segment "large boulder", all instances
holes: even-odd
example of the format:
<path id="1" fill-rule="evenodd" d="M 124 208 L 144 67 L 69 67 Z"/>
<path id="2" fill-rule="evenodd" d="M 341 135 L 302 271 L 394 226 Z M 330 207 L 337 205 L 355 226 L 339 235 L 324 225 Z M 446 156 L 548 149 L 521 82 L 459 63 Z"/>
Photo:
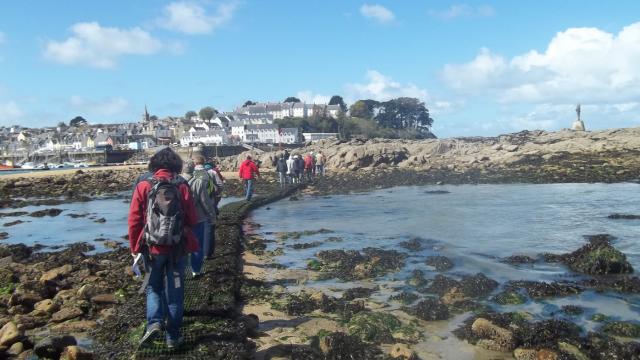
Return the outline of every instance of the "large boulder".
<path id="1" fill-rule="evenodd" d="M 486 319 L 482 318 L 478 318 L 473 323 L 471 328 L 474 334 L 480 338 L 478 345 L 489 350 L 500 351 L 511 351 L 515 348 L 516 342 L 513 333 L 509 330 L 498 326 Z"/>
<path id="2" fill-rule="evenodd" d="M 3 326 L 0 330 L 0 346 L 8 347 L 19 341 L 22 335 L 18 328 L 16 324 L 12 322 L 9 322 Z"/>
<path id="3" fill-rule="evenodd" d="M 588 237 L 590 242 L 574 252 L 567 254 L 561 256 L 561 260 L 569 266 L 573 270 L 582 273 L 592 275 L 619 274 L 624 274 L 633 273 L 633 267 L 628 261 L 625 255 L 611 245 L 612 236 L 604 235 L 596 235 Z"/>

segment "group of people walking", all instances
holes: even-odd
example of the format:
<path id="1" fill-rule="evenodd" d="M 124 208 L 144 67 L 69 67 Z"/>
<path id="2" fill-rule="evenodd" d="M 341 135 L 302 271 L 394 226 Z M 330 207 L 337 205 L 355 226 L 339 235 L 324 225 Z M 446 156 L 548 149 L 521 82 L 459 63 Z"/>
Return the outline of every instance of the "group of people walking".
<path id="1" fill-rule="evenodd" d="M 146 330 L 141 340 L 141 344 L 156 338 L 161 334 L 163 326 L 166 331 L 166 345 L 170 348 L 179 347 L 183 342 L 180 331 L 184 309 L 184 286 L 185 270 L 188 262 L 194 277 L 200 276 L 205 258 L 212 257 L 214 250 L 214 233 L 219 201 L 222 196 L 225 180 L 214 162 L 207 162 L 203 156 L 196 156 L 183 168 L 183 162 L 179 155 L 169 148 L 164 148 L 151 157 L 147 173 L 138 178 L 133 193 L 129 212 L 128 231 L 131 253 L 134 258 L 134 271 L 142 264 L 146 273 L 141 290 L 146 291 L 147 302 L 146 317 L 147 321 Z"/>
<path id="2" fill-rule="evenodd" d="M 282 188 L 289 184 L 295 184 L 307 181 L 311 181 L 315 176 L 323 176 L 325 173 L 325 165 L 326 159 L 321 151 L 316 153 L 310 152 L 304 156 L 296 154 L 289 154 L 287 150 L 277 159 L 276 166 L 276 170 L 279 176 L 280 187 Z"/>

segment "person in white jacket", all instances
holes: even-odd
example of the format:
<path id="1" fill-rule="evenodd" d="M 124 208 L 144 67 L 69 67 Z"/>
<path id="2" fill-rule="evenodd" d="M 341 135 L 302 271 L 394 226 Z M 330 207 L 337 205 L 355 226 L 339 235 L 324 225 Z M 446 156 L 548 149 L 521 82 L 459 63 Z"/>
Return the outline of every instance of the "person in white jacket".
<path id="1" fill-rule="evenodd" d="M 287 174 L 290 179 L 291 184 L 292 183 L 296 183 L 297 182 L 295 176 L 295 171 L 294 166 L 295 168 L 295 163 L 294 156 L 292 155 L 286 160 L 287 170 Z"/>

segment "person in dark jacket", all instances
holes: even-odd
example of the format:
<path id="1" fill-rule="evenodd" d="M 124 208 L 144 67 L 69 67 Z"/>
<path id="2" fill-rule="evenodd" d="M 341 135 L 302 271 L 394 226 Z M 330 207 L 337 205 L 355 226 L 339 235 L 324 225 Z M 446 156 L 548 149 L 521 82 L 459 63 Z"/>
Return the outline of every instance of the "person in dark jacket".
<path id="1" fill-rule="evenodd" d="M 280 188 L 284 188 L 286 186 L 287 172 L 288 168 L 284 158 L 284 155 L 281 155 L 277 162 L 276 166 L 276 170 L 279 174 L 279 178 Z"/>
<path id="2" fill-rule="evenodd" d="M 144 180 L 138 183 L 133 193 L 128 220 L 128 234 L 131 254 L 136 258 L 143 254 L 148 261 L 148 284 L 146 288 L 147 298 L 146 308 L 147 327 L 140 343 L 144 343 L 157 337 L 162 332 L 162 325 L 166 317 L 166 343 L 169 348 L 179 347 L 183 342 L 180 332 L 184 309 L 184 274 L 186 254 L 198 251 L 198 243 L 190 228 L 196 224 L 196 213 L 193 199 L 188 184 L 177 175 L 182 171 L 182 160 L 171 148 L 164 148 L 151 157 L 148 167 L 153 176 L 153 180 L 175 181 L 179 194 L 182 212 L 183 236 L 181 246 L 156 245 L 147 245 L 145 238 L 145 228 L 147 221 L 147 208 L 149 200 L 149 195 L 153 187 L 151 180 Z"/>
<path id="3" fill-rule="evenodd" d="M 192 271 L 192 275 L 196 277 L 200 275 L 203 263 L 205 257 L 211 256 L 213 248 L 212 237 L 212 229 L 215 225 L 216 217 L 215 202 L 214 197 L 216 188 L 215 181 L 209 174 L 204 167 L 205 158 L 197 155 L 194 159 L 194 169 L 193 174 L 188 182 L 191 189 L 196 207 L 197 224 L 193 227 L 193 231 L 198 239 L 200 248 L 198 252 L 192 253 L 190 259 Z"/>
<path id="4" fill-rule="evenodd" d="M 304 169 L 305 168 L 305 164 L 304 160 L 301 155 L 296 155 L 295 160 L 296 178 L 297 176 L 298 182 L 298 183 L 302 182 Z"/>

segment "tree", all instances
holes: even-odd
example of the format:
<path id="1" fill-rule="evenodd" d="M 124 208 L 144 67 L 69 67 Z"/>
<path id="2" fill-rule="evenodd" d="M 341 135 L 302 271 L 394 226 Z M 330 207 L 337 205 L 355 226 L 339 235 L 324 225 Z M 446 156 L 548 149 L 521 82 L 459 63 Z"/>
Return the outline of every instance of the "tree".
<path id="1" fill-rule="evenodd" d="M 158 120 L 158 116 L 154 115 L 152 115 L 148 118 L 152 121 L 156 121 Z"/>
<path id="2" fill-rule="evenodd" d="M 375 111 L 380 105 L 379 101 L 371 100 L 358 100 L 350 107 L 349 111 L 351 116 L 354 117 L 366 119 L 370 119 L 374 117 Z"/>
<path id="3" fill-rule="evenodd" d="M 185 119 L 188 120 L 192 118 L 197 116 L 198 115 L 195 111 L 191 110 L 185 113 Z"/>
<path id="4" fill-rule="evenodd" d="M 332 96 L 328 104 L 329 105 L 340 105 L 341 110 L 344 114 L 347 110 L 347 106 L 342 97 L 338 95 L 333 95 L 335 96 Z"/>
<path id="5" fill-rule="evenodd" d="M 69 122 L 69 126 L 77 127 L 87 124 L 87 120 L 80 116 L 76 116 L 76 117 L 70 120 Z"/>
<path id="6" fill-rule="evenodd" d="M 427 131 L 434 121 L 429 115 L 429 111 L 419 99 L 406 97 L 399 98 L 390 100 L 380 104 L 379 113 L 376 115 L 375 119 L 379 126 L 394 129 L 413 129 L 419 131 Z"/>
<path id="7" fill-rule="evenodd" d="M 253 101 L 249 100 L 247 100 L 243 105 L 243 107 L 251 106 L 252 105 L 256 105 L 257 103 Z"/>
<path id="8" fill-rule="evenodd" d="M 63 121 L 62 121 L 58 123 L 57 126 L 58 127 L 62 129 L 66 128 L 67 126 L 65 122 Z"/>
<path id="9" fill-rule="evenodd" d="M 199 111 L 199 115 L 202 120 L 210 120 L 219 112 L 213 108 L 209 106 L 203 108 Z"/>
<path id="10" fill-rule="evenodd" d="M 299 98 L 295 97 L 287 97 L 284 102 L 287 103 L 291 102 L 294 103 L 299 103 L 302 101 Z"/>

